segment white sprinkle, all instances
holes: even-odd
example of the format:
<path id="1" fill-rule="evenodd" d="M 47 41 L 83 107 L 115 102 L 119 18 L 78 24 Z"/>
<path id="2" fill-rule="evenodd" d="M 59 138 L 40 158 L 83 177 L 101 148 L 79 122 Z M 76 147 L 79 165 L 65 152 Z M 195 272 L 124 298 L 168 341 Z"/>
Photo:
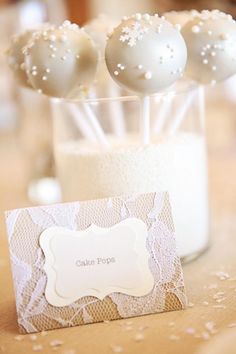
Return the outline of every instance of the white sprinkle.
<path id="1" fill-rule="evenodd" d="M 217 67 L 216 66 L 212 66 L 212 71 L 216 71 Z"/>
<path id="2" fill-rule="evenodd" d="M 55 58 L 56 56 L 53 52 L 50 56 L 51 58 Z"/>
<path id="3" fill-rule="evenodd" d="M 210 49 L 211 47 L 210 43 L 209 45 L 208 43 L 206 46 L 207 49 Z"/>
<path id="4" fill-rule="evenodd" d="M 236 327 L 236 322 L 232 322 L 234 323 L 230 323 L 227 327 L 229 328 L 233 328 Z"/>
<path id="5" fill-rule="evenodd" d="M 208 59 L 204 59 L 203 62 L 203 64 L 206 64 L 204 65 L 208 64 Z"/>
<path id="6" fill-rule="evenodd" d="M 143 15 L 143 19 L 147 21 L 151 20 L 150 19 L 150 15 L 146 13 L 146 14 Z"/>
<path id="7" fill-rule="evenodd" d="M 144 76 L 146 80 L 150 80 L 152 78 L 152 74 L 149 70 L 148 72 L 146 72 Z"/>
<path id="8" fill-rule="evenodd" d="M 181 29 L 181 25 L 179 24 L 175 24 L 174 28 L 175 27 L 179 32 Z"/>
<path id="9" fill-rule="evenodd" d="M 13 338 L 17 341 L 22 341 L 24 338 L 24 336 L 20 335 L 18 335 Z"/>
<path id="10" fill-rule="evenodd" d="M 67 53 L 71 53 L 71 49 L 69 48 L 67 49 L 66 50 Z"/>
<path id="11" fill-rule="evenodd" d="M 205 328 L 211 333 L 215 333 L 215 323 L 212 321 L 208 322 L 205 323 Z"/>
<path id="12" fill-rule="evenodd" d="M 37 92 L 40 94 L 42 94 L 42 89 L 38 89 Z"/>
<path id="13" fill-rule="evenodd" d="M 66 56 L 62 56 L 61 59 L 64 61 L 67 59 Z"/>
<path id="14" fill-rule="evenodd" d="M 176 335 L 170 335 L 169 338 L 171 341 L 176 341 L 180 339 L 180 337 Z"/>
<path id="15" fill-rule="evenodd" d="M 201 53 L 201 56 L 205 56 L 206 54 L 203 50 Z"/>
<path id="16" fill-rule="evenodd" d="M 208 35 L 212 36 L 210 35 L 212 35 L 212 31 L 208 30 L 207 34 L 208 32 Z"/>
<path id="17" fill-rule="evenodd" d="M 79 53 L 78 55 L 77 53 L 76 58 L 79 59 L 80 57 Z"/>
<path id="18" fill-rule="evenodd" d="M 138 14 L 135 14 L 135 19 L 137 20 L 141 20 L 142 16 L 140 13 L 136 13 Z"/>
<path id="19" fill-rule="evenodd" d="M 194 26 L 193 26 L 191 30 L 192 30 L 193 33 L 199 33 L 200 31 L 200 27 L 196 25 Z"/>
<path id="20" fill-rule="evenodd" d="M 39 344 L 37 344 L 33 345 L 33 349 L 32 347 L 33 351 L 41 351 L 43 348 L 43 346 Z"/>
<path id="21" fill-rule="evenodd" d="M 190 327 L 188 328 L 187 328 L 185 332 L 189 334 L 195 334 L 196 330 L 194 328 Z"/>
<path id="22" fill-rule="evenodd" d="M 140 70 L 143 68 L 143 65 L 140 64 L 136 67 Z"/>
<path id="23" fill-rule="evenodd" d="M 60 38 L 61 42 L 66 42 L 68 38 L 66 35 L 62 35 Z"/>
<path id="24" fill-rule="evenodd" d="M 117 76 L 119 75 L 119 72 L 118 71 L 114 71 L 114 75 Z"/>
<path id="25" fill-rule="evenodd" d="M 212 57 L 215 57 L 216 56 L 216 52 L 212 51 L 211 54 Z"/>
<path id="26" fill-rule="evenodd" d="M 32 75 L 35 76 L 37 76 L 37 71 L 32 71 Z"/>
<path id="27" fill-rule="evenodd" d="M 34 334 L 30 335 L 31 342 L 32 341 L 36 341 L 37 339 L 37 335 Z"/>
<path id="28" fill-rule="evenodd" d="M 54 47 L 51 49 L 55 52 L 58 50 L 56 49 L 58 48 Z"/>
<path id="29" fill-rule="evenodd" d="M 47 76 L 43 76 L 42 79 L 43 81 L 47 81 Z"/>
<path id="30" fill-rule="evenodd" d="M 50 343 L 50 346 L 55 347 L 62 346 L 60 345 L 64 344 L 64 342 L 60 340 L 56 339 L 54 341 L 53 339 Z"/>
<path id="31" fill-rule="evenodd" d="M 117 67 L 120 68 L 121 66 L 120 62 L 119 64 L 118 62 Z"/>
<path id="32" fill-rule="evenodd" d="M 204 340 L 208 340 L 210 337 L 209 333 L 207 332 L 202 332 L 202 334 L 201 335 Z"/>
<path id="33" fill-rule="evenodd" d="M 111 346 L 112 351 L 115 353 L 119 353 L 123 352 L 123 347 L 116 345 L 112 345 L 114 346 Z"/>
<path id="34" fill-rule="evenodd" d="M 37 70 L 37 66 L 33 66 L 32 69 L 33 70 Z"/>
<path id="35" fill-rule="evenodd" d="M 51 70 L 48 68 L 47 67 L 45 71 L 47 72 L 45 73 L 50 73 Z"/>
<path id="36" fill-rule="evenodd" d="M 134 340 L 138 342 L 143 341 L 145 337 L 143 334 L 144 333 L 138 333 L 134 336 Z"/>
<path id="37" fill-rule="evenodd" d="M 124 65 L 121 65 L 120 68 L 122 71 L 126 68 L 125 67 Z"/>

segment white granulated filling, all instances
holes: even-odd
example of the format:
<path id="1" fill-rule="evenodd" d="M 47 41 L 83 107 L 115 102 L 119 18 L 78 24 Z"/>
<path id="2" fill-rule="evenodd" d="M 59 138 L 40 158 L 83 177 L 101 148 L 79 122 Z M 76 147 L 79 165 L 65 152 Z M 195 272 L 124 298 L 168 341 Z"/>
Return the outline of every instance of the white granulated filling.
<path id="1" fill-rule="evenodd" d="M 180 133 L 173 137 L 164 137 L 149 146 L 140 146 L 137 137 L 130 136 L 121 142 L 115 138 L 109 138 L 112 148 L 105 151 L 85 141 L 76 142 L 72 141 L 58 145 L 56 151 L 57 170 L 62 189 L 63 199 L 67 201 L 84 200 L 109 197 L 125 194 L 158 191 L 169 191 L 171 200 L 176 231 L 178 253 L 182 257 L 198 252 L 206 246 L 208 238 L 208 202 L 206 156 L 204 139 L 200 135 L 189 133 Z"/>

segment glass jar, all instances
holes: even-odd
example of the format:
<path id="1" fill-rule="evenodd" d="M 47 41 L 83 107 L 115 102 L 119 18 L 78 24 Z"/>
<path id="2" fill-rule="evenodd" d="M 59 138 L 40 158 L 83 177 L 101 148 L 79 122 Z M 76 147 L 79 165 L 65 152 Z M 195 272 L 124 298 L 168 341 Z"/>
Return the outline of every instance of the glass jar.
<path id="1" fill-rule="evenodd" d="M 190 83 L 183 82 L 171 91 L 155 95 L 150 98 L 151 137 L 149 145 L 143 145 L 140 135 L 139 123 L 140 109 L 140 98 L 133 96 L 128 96 L 109 98 L 91 99 L 75 102 L 53 101 L 54 121 L 54 148 L 57 174 L 61 187 L 63 201 L 85 200 L 116 196 L 124 194 L 141 193 L 156 191 L 169 191 L 175 225 L 178 253 L 185 261 L 194 258 L 208 247 L 208 186 L 205 137 L 204 130 L 204 93 L 202 88 Z M 91 120 L 96 120 L 102 130 L 100 138 L 96 131 L 95 126 L 91 125 Z"/>

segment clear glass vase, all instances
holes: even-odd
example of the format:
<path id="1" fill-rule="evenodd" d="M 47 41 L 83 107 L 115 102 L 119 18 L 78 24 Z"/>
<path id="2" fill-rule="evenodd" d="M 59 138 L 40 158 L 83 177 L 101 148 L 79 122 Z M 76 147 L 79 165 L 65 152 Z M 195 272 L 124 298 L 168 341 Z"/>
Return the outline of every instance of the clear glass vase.
<path id="1" fill-rule="evenodd" d="M 150 101 L 151 136 L 149 145 L 143 145 L 140 130 L 140 98 L 133 96 L 127 96 L 119 97 L 81 100 L 76 102 L 53 101 L 54 131 L 54 149 L 57 174 L 61 187 L 63 201 L 87 200 L 133 193 L 141 193 L 155 191 L 169 191 L 175 225 L 178 253 L 185 261 L 194 258 L 207 248 L 209 232 L 208 227 L 208 187 L 206 151 L 204 128 L 204 93 L 202 88 L 190 83 L 183 82 L 171 91 L 151 96 Z M 103 134 L 99 136 L 91 123 L 94 118 L 99 124 Z"/>

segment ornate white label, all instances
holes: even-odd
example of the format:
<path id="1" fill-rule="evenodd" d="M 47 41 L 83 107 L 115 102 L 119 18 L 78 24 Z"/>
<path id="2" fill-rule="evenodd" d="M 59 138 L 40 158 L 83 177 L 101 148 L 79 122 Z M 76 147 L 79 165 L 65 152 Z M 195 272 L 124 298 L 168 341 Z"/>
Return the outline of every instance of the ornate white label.
<path id="1" fill-rule="evenodd" d="M 147 227 L 145 223 L 139 219 L 135 218 L 128 218 L 109 228 L 103 228 L 93 225 L 82 231 L 72 231 L 63 227 L 50 227 L 43 232 L 40 237 L 40 245 L 44 252 L 45 256 L 45 262 L 44 269 L 47 275 L 47 282 L 45 294 L 47 300 L 52 306 L 60 307 L 68 305 L 85 296 L 93 296 L 101 299 L 110 294 L 116 292 L 139 297 L 146 295 L 153 289 L 154 283 L 154 279 L 149 267 L 149 254 L 146 247 L 147 231 Z"/>

